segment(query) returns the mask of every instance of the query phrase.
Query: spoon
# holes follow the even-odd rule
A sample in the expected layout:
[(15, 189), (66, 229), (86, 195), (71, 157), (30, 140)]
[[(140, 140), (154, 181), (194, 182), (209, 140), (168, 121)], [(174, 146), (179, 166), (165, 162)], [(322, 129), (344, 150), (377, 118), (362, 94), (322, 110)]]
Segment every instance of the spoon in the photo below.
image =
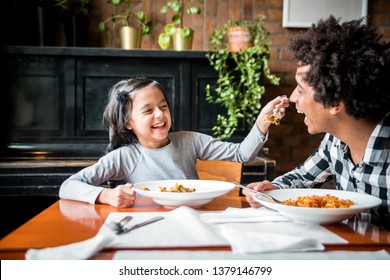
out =
[(270, 195), (266, 193), (255, 190), (248, 187), (244, 185), (234, 182), (232, 182), (232, 183), (241, 188), (244, 189), (254, 192), (270, 200), (275, 203), (279, 204), (283, 204), (283, 201), (277, 199)]
[(111, 221), (107, 224), (106, 225), (111, 229), (116, 232), (122, 232), (124, 230), (124, 226), (134, 217), (131, 216), (126, 216), (119, 221), (120, 222)]

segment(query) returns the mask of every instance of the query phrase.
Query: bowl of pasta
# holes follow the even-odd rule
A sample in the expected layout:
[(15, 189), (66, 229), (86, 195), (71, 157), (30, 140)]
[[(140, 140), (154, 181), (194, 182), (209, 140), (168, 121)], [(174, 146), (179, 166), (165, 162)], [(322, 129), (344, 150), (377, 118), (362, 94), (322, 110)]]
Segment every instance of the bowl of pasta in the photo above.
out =
[(371, 195), (353, 192), (328, 189), (279, 189), (265, 192), (280, 200), (284, 203), (275, 203), (258, 194), (254, 194), (254, 199), (266, 207), (277, 211), (284, 216), (292, 220), (300, 222), (320, 224), (327, 224), (339, 222), (349, 218), (354, 215), (371, 209), (381, 204), (381, 199)]
[(210, 202), (215, 198), (226, 194), (234, 189), (235, 185), (232, 183), (222, 181), (210, 180), (159, 180), (155, 181), (148, 181), (136, 183), (134, 185), (134, 189), (138, 196), (152, 198), (156, 203), (169, 208), (173, 208), (181, 206), (187, 206), (195, 208), (199, 207)]

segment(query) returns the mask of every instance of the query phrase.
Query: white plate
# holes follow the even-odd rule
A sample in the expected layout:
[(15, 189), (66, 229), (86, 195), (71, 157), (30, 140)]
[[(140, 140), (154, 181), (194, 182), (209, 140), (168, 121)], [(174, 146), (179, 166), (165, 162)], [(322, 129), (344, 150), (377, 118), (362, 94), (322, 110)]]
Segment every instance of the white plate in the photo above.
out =
[[(157, 181), (151, 181), (141, 182), (134, 184), (134, 190), (140, 195), (152, 198), (157, 203), (166, 207), (177, 207), (181, 206), (198, 207), (208, 203), (217, 197), (226, 194), (236, 187), (231, 183), (222, 181), (206, 180), (159, 180)], [(166, 187), (167, 191), (177, 183), (182, 185), (187, 188), (196, 188), (195, 192), (180, 193), (176, 192), (161, 192), (158, 187)], [(138, 189), (141, 187), (146, 187), (150, 189), (150, 191), (142, 190)]]
[(258, 194), (254, 195), (254, 199), (266, 207), (277, 211), (286, 217), (295, 221), (301, 222), (321, 224), (326, 224), (338, 222), (346, 219), (356, 214), (373, 208), (381, 204), (381, 200), (378, 198), (371, 195), (353, 192), (336, 190), (322, 189), (280, 189), (268, 191), (267, 193), (282, 201), (289, 199), (293, 199), (295, 200), (300, 196), (307, 196), (316, 195), (323, 196), (327, 194), (343, 199), (351, 199), (356, 204), (348, 208), (315, 208), (291, 206), (273, 203), (269, 201), (265, 198)]

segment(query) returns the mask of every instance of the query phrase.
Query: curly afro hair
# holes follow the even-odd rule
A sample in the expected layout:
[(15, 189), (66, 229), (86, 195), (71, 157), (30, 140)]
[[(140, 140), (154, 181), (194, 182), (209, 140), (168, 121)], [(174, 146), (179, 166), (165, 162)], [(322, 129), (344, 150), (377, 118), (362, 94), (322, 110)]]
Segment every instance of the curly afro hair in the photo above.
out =
[(390, 49), (390, 43), (383, 40), (383, 35), (378, 33), (375, 28), (362, 23), (363, 18), (342, 23), (332, 15), (328, 18), (321, 20), (311, 26), (306, 33), (299, 34), (291, 40), (288, 47), (293, 57), (304, 65), (310, 65), (310, 69), (304, 80), (315, 89), (314, 99), (327, 107), (335, 105), (342, 101), (345, 105), (347, 113), (354, 117), (377, 121), (383, 118), (390, 110), (390, 75), (389, 71)]

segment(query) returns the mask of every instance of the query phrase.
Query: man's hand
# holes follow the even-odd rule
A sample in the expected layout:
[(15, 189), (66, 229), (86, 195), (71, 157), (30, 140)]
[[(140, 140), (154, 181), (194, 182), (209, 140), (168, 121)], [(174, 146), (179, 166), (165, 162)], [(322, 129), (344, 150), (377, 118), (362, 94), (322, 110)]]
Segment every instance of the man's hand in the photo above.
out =
[[(256, 182), (248, 184), (247, 187), (248, 187), (257, 191), (262, 192), (269, 190), (278, 189), (276, 186), (272, 185), (273, 184), (269, 181), (265, 180), (261, 182)], [(255, 192), (251, 192), (253, 191), (243, 189), (243, 193), (246, 197), (246, 199), (249, 203), (251, 207), (257, 208), (261, 206), (263, 205), (253, 199), (253, 197), (255, 194)]]

